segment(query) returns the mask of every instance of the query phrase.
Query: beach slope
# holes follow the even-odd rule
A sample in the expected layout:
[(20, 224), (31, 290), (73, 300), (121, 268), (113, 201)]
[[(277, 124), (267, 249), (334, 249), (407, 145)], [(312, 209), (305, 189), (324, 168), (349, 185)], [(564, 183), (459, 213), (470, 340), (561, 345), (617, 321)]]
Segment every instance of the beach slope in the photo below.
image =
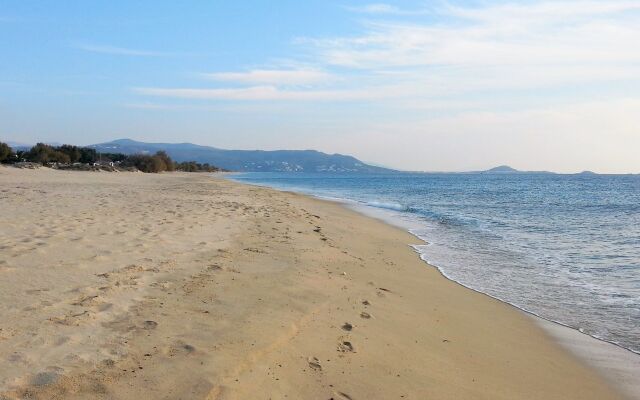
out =
[(0, 208), (3, 220), (0, 235), (0, 398), (9, 399), (387, 399), (620, 399), (605, 381), (558, 346), (525, 314), (507, 305), (453, 283), (422, 262), (408, 245), (417, 239), (407, 233), (334, 204), (298, 195), (238, 184), (204, 174), (87, 173), (0, 168)]

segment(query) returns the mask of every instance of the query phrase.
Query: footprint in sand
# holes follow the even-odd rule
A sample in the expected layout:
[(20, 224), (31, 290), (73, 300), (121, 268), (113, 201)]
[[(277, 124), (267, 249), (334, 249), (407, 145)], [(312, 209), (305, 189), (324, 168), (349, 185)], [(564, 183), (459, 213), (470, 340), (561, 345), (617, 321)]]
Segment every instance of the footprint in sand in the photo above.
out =
[(347, 331), (352, 331), (353, 329), (353, 325), (347, 322), (340, 327), (344, 330)]
[(180, 355), (189, 355), (194, 354), (196, 350), (194, 346), (185, 343), (181, 341), (177, 341), (175, 344), (168, 346), (163, 349), (163, 353), (168, 356), (172, 357)]
[(83, 311), (75, 314), (67, 315), (59, 317), (52, 317), (48, 318), (49, 321), (59, 325), (72, 326), (78, 326), (92, 314), (87, 310)]
[(309, 359), (308, 357), (308, 363), (310, 368), (316, 371), (321, 371), (322, 369), (322, 367), (318, 358), (314, 357), (310, 357)]
[(81, 297), (77, 300), (70, 304), (77, 306), (86, 306), (91, 304), (95, 302), (93, 301), (99, 297), (98, 295), (87, 295)]
[(360, 313), (360, 317), (364, 319), (368, 319), (372, 318), (372, 315), (368, 313), (363, 311), (363, 312)]
[(158, 324), (157, 322), (150, 320), (146, 320), (148, 321), (144, 321), (143, 325), (144, 329), (148, 330), (152, 330), (157, 328)]
[(355, 349), (351, 342), (341, 340), (338, 345), (336, 349), (340, 352), (355, 352)]

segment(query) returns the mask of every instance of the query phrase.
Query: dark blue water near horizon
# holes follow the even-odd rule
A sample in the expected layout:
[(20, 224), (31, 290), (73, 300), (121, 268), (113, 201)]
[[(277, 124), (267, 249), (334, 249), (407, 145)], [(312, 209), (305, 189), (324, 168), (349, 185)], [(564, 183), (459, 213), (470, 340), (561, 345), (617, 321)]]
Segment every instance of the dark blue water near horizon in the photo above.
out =
[(436, 266), (449, 278), (550, 320), (558, 322), (640, 353), (640, 175), (474, 174), (425, 174), (403, 173), (379, 175), (355, 174), (247, 173), (232, 176), (234, 180), (305, 193), (383, 210), (384, 216), (411, 228), (411, 232), (429, 244), (416, 246), (423, 259)]

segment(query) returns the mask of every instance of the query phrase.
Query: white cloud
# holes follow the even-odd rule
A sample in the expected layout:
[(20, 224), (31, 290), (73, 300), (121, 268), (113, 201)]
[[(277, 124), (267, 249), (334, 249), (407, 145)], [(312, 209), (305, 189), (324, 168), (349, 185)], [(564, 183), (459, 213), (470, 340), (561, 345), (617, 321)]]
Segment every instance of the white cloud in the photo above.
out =
[(77, 44), (72, 47), (85, 51), (95, 53), (107, 54), (114, 55), (133, 56), (146, 57), (162, 57), (175, 55), (171, 53), (126, 48), (107, 45), (79, 44)]
[(226, 100), (289, 101), (301, 100), (308, 101), (316, 100), (319, 101), (331, 101), (372, 99), (382, 95), (380, 91), (350, 90), (283, 90), (273, 86), (253, 86), (244, 88), (214, 88), (210, 89), (194, 88), (134, 88), (135, 92), (143, 95), (163, 97), (183, 98), (188, 99)]
[[(633, 11), (640, 8), (620, 1), (617, 7), (591, 7), (589, 15), (572, 1), (580, 18), (569, 17), (563, 14), (545, 13), (539, 11), (539, 6), (520, 6), (515, 9), (495, 7), (477, 11), (473, 9), (459, 9), (439, 16), (448, 21), (431, 24), (371, 22), (366, 25), (367, 33), (350, 37), (300, 39), (299, 43), (312, 46), (321, 63), (366, 70), (390, 67), (461, 65), (557, 65), (565, 63), (607, 63), (640, 61), (640, 15)], [(605, 13), (606, 9), (615, 10), (626, 9), (629, 15), (619, 16), (619, 12)]]
[(159, 104), (151, 103), (127, 103), (123, 105), (126, 108), (132, 109), (151, 110), (176, 110), (178, 109), (189, 108), (179, 105)]
[(207, 78), (219, 81), (227, 81), (248, 84), (263, 84), (286, 85), (307, 85), (327, 82), (334, 79), (329, 73), (315, 69), (256, 69), (244, 72), (232, 72), (212, 73), (202, 74)]
[(383, 3), (373, 3), (369, 4), (359, 7), (345, 7), (350, 11), (363, 13), (374, 14), (380, 14), (397, 13), (401, 10), (398, 7)]
[(357, 7), (344, 7), (348, 10), (353, 12), (366, 14), (393, 15), (420, 15), (429, 13), (431, 11), (424, 9), (408, 10), (399, 8), (399, 7), (384, 3), (372, 3), (363, 6)]
[[(605, 85), (604, 90), (627, 83), (640, 84), (640, 1), (614, 0), (601, 2), (579, 1), (542, 1), (522, 3), (503, 3), (478, 7), (445, 6), (435, 10), (428, 22), (370, 20), (363, 25), (364, 32), (353, 36), (321, 38), (300, 38), (296, 41), (306, 48), (309, 56), (326, 68), (336, 67), (360, 72), (360, 79), (355, 81), (367, 85), (383, 82), (395, 86), (404, 85), (410, 88), (404, 92), (412, 96), (435, 96), (489, 91), (498, 92), (521, 90), (565, 90), (571, 87)], [(393, 8), (377, 6), (371, 9), (393, 11)]]
[(558, 21), (566, 23), (576, 19), (625, 12), (640, 9), (640, 3), (634, 0), (615, 0), (601, 1), (579, 0), (563, 1), (542, 1), (526, 3), (505, 3), (493, 6), (477, 7), (458, 7), (449, 5), (442, 9), (442, 13), (462, 18), (486, 21), (502, 22), (516, 20), (528, 23), (546, 21)]
[[(340, 100), (418, 98), (489, 91), (499, 92), (536, 89), (559, 89), (584, 84), (632, 82), (640, 83), (640, 5), (637, 1), (615, 0), (601, 2), (579, 1), (508, 3), (478, 7), (445, 6), (433, 11), (435, 17), (419, 24), (413, 17), (411, 22), (369, 21), (363, 25), (364, 34), (346, 37), (297, 39), (297, 43), (304, 45), (306, 65), (299, 67), (254, 69), (240, 72), (225, 72), (202, 74), (208, 79), (248, 86), (237, 88), (194, 88), (137, 90), (140, 94), (198, 98), (244, 100)], [(358, 9), (381, 15), (402, 11), (394, 6), (377, 2)], [(93, 50), (106, 50), (128, 54), (146, 55), (146, 52), (108, 47)]]

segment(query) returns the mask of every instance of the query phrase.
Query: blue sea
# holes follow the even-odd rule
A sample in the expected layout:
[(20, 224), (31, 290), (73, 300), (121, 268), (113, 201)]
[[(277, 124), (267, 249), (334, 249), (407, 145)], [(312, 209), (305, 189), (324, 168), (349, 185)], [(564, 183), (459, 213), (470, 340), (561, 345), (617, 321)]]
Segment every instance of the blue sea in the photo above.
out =
[(282, 173), (248, 173), (232, 176), (238, 181), (305, 193), (379, 211), (378, 215), (409, 230), (427, 244), (415, 246), (422, 258), (440, 269), (445, 276), (466, 286), (502, 300), (543, 318), (563, 324), (595, 337), (640, 353), (640, 175), (622, 175), (483, 174), (427, 174), (401, 173), (385, 175)]

